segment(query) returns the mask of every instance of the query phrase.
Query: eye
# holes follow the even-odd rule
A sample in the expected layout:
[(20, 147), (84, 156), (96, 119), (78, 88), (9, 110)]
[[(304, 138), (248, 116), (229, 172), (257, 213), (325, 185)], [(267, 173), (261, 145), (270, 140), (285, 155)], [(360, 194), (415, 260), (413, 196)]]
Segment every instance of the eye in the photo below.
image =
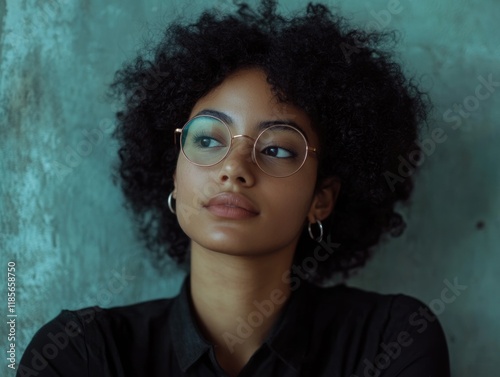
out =
[(208, 136), (204, 136), (200, 135), (201, 136), (196, 136), (194, 139), (194, 145), (195, 145), (201, 148), (211, 148), (220, 147), (224, 145), (216, 139)]
[(287, 149), (276, 146), (269, 146), (271, 147), (267, 147), (261, 151), (261, 153), (267, 156), (279, 158), (291, 158), (296, 157), (296, 154), (291, 151), (287, 150)]

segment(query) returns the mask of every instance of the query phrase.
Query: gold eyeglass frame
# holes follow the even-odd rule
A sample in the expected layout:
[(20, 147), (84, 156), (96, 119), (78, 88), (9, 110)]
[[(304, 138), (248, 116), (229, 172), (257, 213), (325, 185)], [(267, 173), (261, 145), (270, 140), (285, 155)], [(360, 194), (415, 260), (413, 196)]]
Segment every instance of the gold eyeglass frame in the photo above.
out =
[[(244, 134), (232, 135), (231, 130), (227, 123), (215, 116), (203, 114), (202, 115), (198, 115), (190, 119), (184, 124), (182, 128), (178, 128), (174, 130), (174, 142), (176, 147), (178, 148), (180, 143), (180, 148), (183, 154), (189, 162), (197, 166), (204, 167), (208, 167), (216, 165), (224, 160), (234, 146), (233, 140), (237, 138), (247, 138), (253, 141), (251, 157), (253, 162), (258, 166), (261, 171), (270, 176), (277, 178), (283, 178), (288, 177), (298, 172), (302, 167), (304, 165), (307, 158), (310, 154), (314, 157), (317, 157), (317, 148), (309, 146), (305, 135), (297, 128), (287, 124), (275, 124), (263, 130), (254, 138)], [(303, 139), (306, 147), (306, 152), (303, 160), (299, 167), (292, 173), (282, 176), (275, 176), (265, 171), (258, 163), (255, 154), (257, 141), (258, 141), (262, 134), (272, 128), (277, 126), (282, 127), (288, 127), (298, 132)], [(195, 119), (200, 117), (214, 119), (222, 123), (226, 128), (231, 138), (229, 147), (223, 157), (217, 162), (210, 164), (199, 164), (192, 161), (185, 153), (181, 142), (177, 143), (177, 133), (181, 137), (184, 128)]]

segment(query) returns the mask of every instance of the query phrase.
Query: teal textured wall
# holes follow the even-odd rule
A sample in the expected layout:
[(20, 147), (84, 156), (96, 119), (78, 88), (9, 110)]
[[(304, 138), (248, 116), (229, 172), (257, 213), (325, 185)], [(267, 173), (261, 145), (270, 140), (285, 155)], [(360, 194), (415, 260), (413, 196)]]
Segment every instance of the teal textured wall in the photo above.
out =
[[(64, 308), (76, 308), (89, 305), (113, 306), (176, 294), (183, 274), (173, 266), (161, 275), (152, 268), (133, 234), (131, 220), (121, 206), (122, 196), (109, 177), (117, 146), (110, 138), (114, 108), (105, 98), (106, 87), (123, 61), (132, 58), (145, 39), (157, 36), (168, 21), (181, 17), (192, 18), (208, 5), (224, 10), (232, 9), (231, 0), (162, 1), (20, 0), (0, 0), (0, 298), (0, 350), (7, 349), (7, 262), (16, 262), (17, 356), (18, 360), (34, 331)], [(428, 138), (434, 133), (434, 148), (427, 142), (428, 151), (417, 177), (416, 191), (410, 206), (402, 209), (409, 225), (403, 236), (380, 246), (374, 259), (349, 284), (382, 292), (403, 292), (420, 298), (435, 310), (447, 334), (454, 377), (494, 376), (500, 345), (500, 303), (497, 292), (500, 281), (500, 170), (498, 166), (500, 137), (500, 50), (498, 46), (500, 3), (496, 0), (454, 0), (430, 1), (391, 0), (353, 1), (328, 1), (335, 6), (356, 25), (371, 28), (387, 27), (401, 30), (403, 38), (397, 50), (409, 73), (420, 78), (425, 89), (429, 90), (435, 105)], [(454, 282), (462, 286), (452, 302), (445, 303), (441, 297), (443, 289)], [(288, 1), (280, 7), (287, 12), (303, 7), (304, 1)], [(0, 375), (12, 375), (2, 355)]]

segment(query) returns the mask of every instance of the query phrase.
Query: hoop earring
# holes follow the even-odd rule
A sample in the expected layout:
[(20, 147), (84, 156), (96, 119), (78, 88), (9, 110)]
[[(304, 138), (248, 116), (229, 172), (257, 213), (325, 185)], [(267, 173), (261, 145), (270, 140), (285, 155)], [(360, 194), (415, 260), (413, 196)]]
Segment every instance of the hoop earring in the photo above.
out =
[(169, 209), (172, 213), (173, 214), (175, 215), (176, 214), (175, 210), (172, 205), (173, 191), (169, 194), (167, 202), (168, 204)]
[(320, 220), (317, 220), (316, 223), (318, 224), (320, 232), (320, 234), (318, 237), (314, 237), (311, 227), (312, 223), (310, 222), (309, 221), (308, 227), (308, 231), (311, 238), (319, 243), (322, 241), (323, 235), (323, 228), (322, 224)]

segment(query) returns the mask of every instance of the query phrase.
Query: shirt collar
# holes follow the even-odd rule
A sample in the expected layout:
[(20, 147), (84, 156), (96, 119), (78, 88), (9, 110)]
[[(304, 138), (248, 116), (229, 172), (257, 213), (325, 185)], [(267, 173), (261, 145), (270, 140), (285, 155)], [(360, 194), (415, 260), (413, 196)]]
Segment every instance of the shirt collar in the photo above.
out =
[(185, 278), (179, 294), (174, 300), (172, 311), (172, 317), (170, 321), (170, 329), (176, 352), (181, 368), (184, 373), (193, 364), (209, 349), (211, 345), (203, 336), (197, 325), (194, 315), (194, 310), (191, 303), (190, 286), (189, 273)]
[(278, 319), (265, 343), (288, 365), (299, 372), (308, 346), (311, 322), (312, 308), (310, 301), (311, 293), (310, 295), (311, 284), (304, 280), (296, 280), (296, 285), (292, 285), (291, 295), (279, 319)]
[[(303, 360), (306, 351), (311, 322), (309, 319), (311, 314), (310, 305), (308, 301), (311, 295), (307, 293), (311, 284), (301, 279), (300, 284), (296, 284), (284, 309), (265, 342), (273, 352), (289, 366), (298, 371)], [(179, 294), (174, 300), (172, 311), (172, 317), (170, 321), (170, 329), (172, 338), (176, 345), (175, 349), (182, 371), (185, 372), (192, 365), (206, 352), (211, 348), (211, 343), (204, 338), (196, 322), (191, 301), (189, 273), (185, 278)]]

